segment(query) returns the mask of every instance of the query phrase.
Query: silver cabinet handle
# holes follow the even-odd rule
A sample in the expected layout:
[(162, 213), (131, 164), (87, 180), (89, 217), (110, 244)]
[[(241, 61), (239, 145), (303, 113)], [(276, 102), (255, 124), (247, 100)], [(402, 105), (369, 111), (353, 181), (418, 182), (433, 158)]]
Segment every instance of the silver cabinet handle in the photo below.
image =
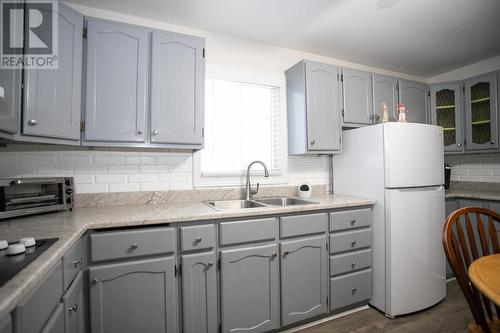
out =
[(352, 269), (354, 269), (356, 265), (356, 262), (354, 261), (351, 262)]
[(352, 288), (351, 291), (352, 289), (352, 294), (355, 294), (357, 290), (357, 288)]
[(96, 278), (93, 278), (91, 281), (91, 284), (95, 285), (100, 281)]
[(202, 241), (202, 237), (197, 237), (195, 240), (196, 243), (200, 243)]
[(493, 140), (489, 142), (491, 143), (489, 144), (495, 144), (497, 142)]
[(68, 311), (74, 311), (76, 312), (78, 308), (77, 304), (75, 304), (73, 305), (68, 307)]
[(142, 135), (144, 134), (142, 133), (144, 133), (142, 129), (138, 129), (137, 132), (137, 134)]
[(155, 136), (159, 134), (159, 131), (157, 130), (155, 130), (151, 133)]
[(78, 259), (73, 261), (73, 263), (75, 266), (76, 268), (79, 264), (80, 266), (83, 262), (83, 259), (81, 258)]
[(356, 219), (352, 219), (350, 222), (352, 226), (353, 225), (356, 223)]
[(136, 243), (132, 243), (134, 244), (131, 244), (130, 248), (133, 249), (137, 249), (139, 245)]
[(208, 267), (212, 267), (214, 265), (212, 261), (209, 261), (207, 264)]
[(35, 119), (32, 119), (28, 121), (28, 125), (33, 126), (37, 125), (39, 122), (39, 121)]
[(312, 145), (316, 144), (315, 143), (315, 140), (313, 140), (309, 143)]
[(289, 251), (285, 251), (284, 250), (283, 255), (286, 256), (291, 253)]
[(461, 143), (457, 143), (457, 146), (460, 147), (463, 145)]
[(275, 252), (273, 252), (271, 256), (272, 258), (276, 258), (277, 257), (277, 253)]
[(353, 248), (356, 244), (356, 240), (353, 240), (351, 243), (351, 244)]

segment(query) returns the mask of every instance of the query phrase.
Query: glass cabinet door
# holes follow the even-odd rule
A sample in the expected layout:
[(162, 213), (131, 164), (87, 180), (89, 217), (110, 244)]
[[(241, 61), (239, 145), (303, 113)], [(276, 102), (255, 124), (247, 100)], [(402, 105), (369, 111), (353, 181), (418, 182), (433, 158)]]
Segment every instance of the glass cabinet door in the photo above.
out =
[(467, 146), (467, 150), (488, 149), (494, 149), (498, 148), (497, 115), (496, 88), (496, 73), (493, 73), (465, 81), (465, 100), (466, 122)]
[(443, 131), (444, 147), (445, 151), (463, 151), (462, 118), (461, 89), (461, 85), (457, 83), (455, 84), (443, 84), (431, 86), (430, 90), (431, 100), (431, 119), (433, 124), (443, 127)]

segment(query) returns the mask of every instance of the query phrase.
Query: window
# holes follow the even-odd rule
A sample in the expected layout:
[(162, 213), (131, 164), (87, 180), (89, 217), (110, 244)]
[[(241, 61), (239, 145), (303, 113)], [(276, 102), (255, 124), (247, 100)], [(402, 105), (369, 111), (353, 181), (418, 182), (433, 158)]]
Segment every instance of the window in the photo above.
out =
[[(261, 160), (266, 164), (272, 176), (266, 182), (283, 182), (279, 176), (283, 176), (284, 156), (282, 138), (283, 130), (282, 125), (280, 92), (281, 88), (277, 85), (260, 84), (208, 78), (206, 82), (205, 91), (205, 148), (198, 153), (195, 159), (195, 172), (198, 172), (197, 181), (203, 185), (210, 185), (210, 180), (215, 181), (214, 185), (236, 185), (241, 184), (243, 175), (249, 163), (255, 160)], [(257, 166), (252, 174), (258, 175), (261, 168)]]

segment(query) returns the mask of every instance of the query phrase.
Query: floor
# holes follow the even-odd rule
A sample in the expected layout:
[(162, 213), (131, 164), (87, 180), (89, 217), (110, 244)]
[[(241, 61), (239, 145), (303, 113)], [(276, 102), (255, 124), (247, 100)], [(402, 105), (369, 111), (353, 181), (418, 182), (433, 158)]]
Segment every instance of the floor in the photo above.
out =
[(379, 312), (371, 308), (310, 328), (300, 331), (300, 333), (306, 333), (363, 332), (377, 333), (376, 332), (407, 333), (456, 332), (467, 332), (467, 325), (472, 320), (472, 316), (456, 281), (452, 281), (447, 284), (447, 298), (437, 305), (425, 311), (412, 315), (391, 320), (387, 318)]

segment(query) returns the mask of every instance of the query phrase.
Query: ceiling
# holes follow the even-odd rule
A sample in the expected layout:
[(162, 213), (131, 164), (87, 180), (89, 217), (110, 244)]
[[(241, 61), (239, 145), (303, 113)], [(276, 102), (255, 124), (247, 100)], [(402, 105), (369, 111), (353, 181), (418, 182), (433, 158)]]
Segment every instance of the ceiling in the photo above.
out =
[(367, 65), (424, 77), (429, 77), (500, 54), (500, 0), (494, 0), (140, 0), (68, 0), (74, 3), (225, 34), (309, 52)]

